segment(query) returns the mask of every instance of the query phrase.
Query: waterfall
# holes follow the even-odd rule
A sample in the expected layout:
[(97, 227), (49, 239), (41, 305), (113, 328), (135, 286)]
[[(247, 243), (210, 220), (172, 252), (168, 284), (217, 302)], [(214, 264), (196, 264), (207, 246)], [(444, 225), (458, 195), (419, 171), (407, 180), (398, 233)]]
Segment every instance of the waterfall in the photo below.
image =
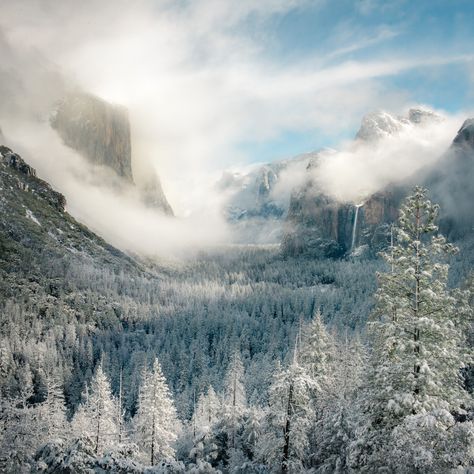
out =
[(359, 208), (363, 206), (363, 203), (359, 204), (358, 203), (355, 207), (355, 215), (354, 219), (352, 235), (351, 248), (351, 253), (354, 249), (356, 238), (357, 226), (358, 218)]

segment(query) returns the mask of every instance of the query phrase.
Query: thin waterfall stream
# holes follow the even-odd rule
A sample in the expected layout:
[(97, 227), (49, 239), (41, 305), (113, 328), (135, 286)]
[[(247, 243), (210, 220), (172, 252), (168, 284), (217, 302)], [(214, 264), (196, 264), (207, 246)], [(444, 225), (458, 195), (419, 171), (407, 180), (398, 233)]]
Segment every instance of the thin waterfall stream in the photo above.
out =
[(358, 220), (359, 208), (363, 206), (363, 203), (355, 205), (355, 214), (353, 228), (352, 232), (351, 251), (351, 253), (354, 249), (356, 238), (357, 226)]

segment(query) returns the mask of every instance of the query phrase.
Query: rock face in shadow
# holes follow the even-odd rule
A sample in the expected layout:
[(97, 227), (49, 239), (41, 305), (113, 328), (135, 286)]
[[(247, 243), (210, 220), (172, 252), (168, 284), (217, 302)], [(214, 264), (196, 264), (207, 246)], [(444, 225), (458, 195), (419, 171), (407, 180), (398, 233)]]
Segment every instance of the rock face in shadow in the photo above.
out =
[(173, 210), (167, 200), (162, 188), (159, 178), (156, 174), (150, 174), (146, 180), (139, 185), (139, 190), (141, 198), (143, 202), (147, 207), (160, 209), (167, 215), (172, 216), (174, 215)]
[(51, 120), (52, 127), (57, 130), (66, 145), (78, 151), (92, 163), (109, 167), (121, 177), (130, 182), (133, 181), (131, 162), (131, 139), (130, 126), (127, 109), (121, 106), (113, 105), (90, 94), (82, 92), (75, 92), (67, 95), (59, 104), (56, 111)]
[(317, 258), (340, 258), (349, 254), (361, 254), (374, 255), (390, 242), (390, 230), (391, 224), (397, 217), (397, 211), (400, 200), (400, 193), (396, 190), (389, 190), (372, 195), (367, 200), (356, 205), (351, 203), (342, 203), (318, 191), (312, 183), (308, 183), (304, 189), (293, 195), (291, 200), (282, 247), (283, 254), (291, 256), (305, 255)]
[(442, 156), (436, 167), (429, 171), (424, 179), (425, 186), (431, 191), (432, 199), (440, 205), (440, 229), (451, 241), (459, 240), (472, 233), (474, 228), (474, 144), (474, 119), (470, 118), (465, 121), (459, 130), (450, 147)]

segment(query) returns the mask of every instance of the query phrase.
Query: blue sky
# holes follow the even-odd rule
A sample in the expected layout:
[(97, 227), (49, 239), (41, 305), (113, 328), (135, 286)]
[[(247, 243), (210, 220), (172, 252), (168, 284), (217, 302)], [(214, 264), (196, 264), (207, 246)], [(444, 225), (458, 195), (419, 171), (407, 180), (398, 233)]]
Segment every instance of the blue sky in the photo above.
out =
[(77, 79), (83, 87), (111, 101), (123, 104), (129, 108), (134, 126), (135, 150), (143, 159), (154, 162), (166, 181), (180, 181), (185, 173), (190, 180), (198, 180), (200, 172), (283, 158), (325, 147), (335, 147), (354, 136), (364, 114), (378, 108), (401, 114), (411, 105), (423, 104), (460, 116), (473, 113), (474, 41), (474, 0), (238, 0), (91, 0), (87, 2), (46, 0), (18, 0), (7, 2), (2, 8), (2, 19), (7, 35), (16, 44), (25, 44), (29, 41)]
[[(304, 3), (282, 15), (278, 15), (266, 24), (267, 31), (263, 38), (262, 54), (280, 63), (291, 63), (308, 60), (321, 63), (326, 66), (333, 66), (350, 61), (361, 62), (414, 59), (415, 65), (400, 72), (377, 78), (378, 85), (392, 94), (400, 94), (406, 103), (420, 103), (451, 113), (462, 113), (473, 109), (473, 91), (474, 67), (473, 54), (474, 34), (474, 2), (469, 0), (367, 1), (336, 0)], [(351, 138), (357, 130), (357, 123), (352, 123), (338, 130), (316, 129), (308, 131), (286, 130), (274, 139), (256, 142), (244, 141), (241, 146), (254, 159), (269, 160), (284, 156), (289, 156), (325, 146), (336, 146), (342, 140)], [(418, 58), (422, 60), (433, 58), (433, 65), (415, 64)], [(257, 30), (262, 26), (250, 19), (248, 28)], [(392, 100), (384, 107), (383, 100), (373, 105), (390, 110)]]

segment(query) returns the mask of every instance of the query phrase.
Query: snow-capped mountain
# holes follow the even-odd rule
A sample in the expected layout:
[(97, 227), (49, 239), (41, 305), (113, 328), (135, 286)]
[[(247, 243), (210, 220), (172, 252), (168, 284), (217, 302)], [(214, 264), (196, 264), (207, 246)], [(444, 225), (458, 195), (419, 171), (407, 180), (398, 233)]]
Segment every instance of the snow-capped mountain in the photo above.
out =
[(393, 115), (385, 111), (376, 111), (368, 114), (363, 117), (360, 128), (356, 135), (356, 140), (371, 141), (378, 140), (391, 135), (395, 135), (405, 129), (432, 121), (439, 121), (443, 118), (435, 112), (426, 108), (419, 107), (409, 109), (407, 116), (399, 116)]
[[(339, 257), (352, 254), (374, 255), (390, 242), (390, 226), (397, 219), (400, 202), (415, 184), (422, 184), (430, 188), (432, 200), (440, 203), (442, 209), (441, 230), (452, 238), (460, 238), (473, 226), (471, 202), (474, 197), (470, 191), (474, 169), (474, 148), (473, 144), (474, 122), (469, 118), (460, 129), (449, 150), (437, 150), (432, 164), (428, 165), (403, 181), (388, 185), (365, 197), (359, 202), (344, 202), (328, 195), (319, 185), (317, 165), (308, 171), (308, 179), (293, 192), (281, 246), (287, 255), (307, 254), (317, 257)], [(406, 117), (396, 117), (386, 112), (371, 113), (362, 119), (361, 127), (356, 136), (356, 142), (373, 144), (388, 137), (395, 137), (402, 131), (432, 122), (440, 122), (443, 118), (428, 109), (415, 108), (410, 110)], [(373, 148), (363, 148), (367, 154), (373, 152)]]

